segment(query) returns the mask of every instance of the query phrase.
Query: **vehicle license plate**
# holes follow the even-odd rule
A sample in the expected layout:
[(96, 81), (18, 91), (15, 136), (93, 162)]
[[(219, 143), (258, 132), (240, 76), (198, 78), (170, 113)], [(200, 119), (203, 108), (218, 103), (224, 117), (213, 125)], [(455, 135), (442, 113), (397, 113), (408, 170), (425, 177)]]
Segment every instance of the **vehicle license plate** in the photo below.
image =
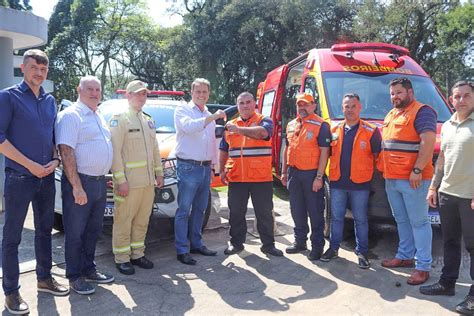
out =
[(440, 216), (438, 215), (428, 215), (429, 217), (430, 223), (433, 224), (441, 224), (440, 220)]
[(104, 215), (105, 217), (109, 217), (113, 216), (114, 212), (114, 207), (112, 206), (106, 206), (104, 211)]

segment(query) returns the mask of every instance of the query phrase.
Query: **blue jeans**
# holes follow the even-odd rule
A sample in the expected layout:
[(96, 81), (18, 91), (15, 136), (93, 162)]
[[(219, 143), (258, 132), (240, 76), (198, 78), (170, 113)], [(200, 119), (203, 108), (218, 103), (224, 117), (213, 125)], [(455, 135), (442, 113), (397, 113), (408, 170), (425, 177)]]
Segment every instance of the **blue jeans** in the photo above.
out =
[(63, 172), (61, 184), (62, 192), (63, 221), (65, 236), (66, 277), (71, 281), (74, 281), (82, 276), (90, 275), (96, 271), (96, 265), (94, 259), (97, 239), (102, 231), (103, 220), (106, 203), (106, 184), (105, 177), (95, 178), (80, 174), (79, 176), (84, 190), (87, 196), (87, 202), (84, 206), (75, 203), (71, 185)]
[(323, 251), (325, 242), (324, 237), (324, 187), (317, 192), (312, 191), (312, 184), (317, 173), (317, 170), (299, 170), (293, 167), (289, 167), (288, 188), (290, 195), (290, 202), (291, 214), (295, 224), (294, 231), (295, 239), (295, 243), (306, 245), (307, 235), (309, 231), (308, 220), (309, 216), (311, 227), (311, 234), (310, 238), (313, 250), (318, 250)]
[(416, 270), (431, 271), (432, 256), (431, 252), (432, 248), (432, 232), (431, 225), (428, 218), (428, 206), (426, 198), (430, 182), (429, 180), (423, 180), (419, 188), (412, 189), (408, 180), (386, 179), (385, 182), (386, 193), (395, 219), (397, 224), (399, 239), (399, 244), (397, 253), (395, 257), (399, 259), (416, 259)]
[(5, 175), (5, 220), (3, 228), (2, 251), (2, 261), (3, 277), (2, 284), (5, 295), (9, 295), (19, 290), (19, 270), (18, 249), (29, 204), (31, 201), (33, 205), (35, 233), (35, 242), (36, 272), (38, 281), (51, 278), (52, 259), (51, 240), (51, 234), (54, 217), (54, 206), (55, 192), (54, 173), (41, 179), (30, 175), (23, 175), (11, 169), (7, 169)]
[(174, 225), (175, 231), (175, 246), (178, 255), (189, 252), (189, 241), (191, 249), (197, 249), (203, 247), (202, 238), (202, 227), (205, 210), (207, 209), (210, 186), (211, 166), (200, 166), (177, 159), (177, 166), (178, 190), (178, 208), (176, 212)]
[(366, 255), (368, 251), (368, 227), (367, 212), (369, 195), (370, 191), (366, 190), (347, 190), (331, 188), (331, 227), (330, 246), (333, 250), (337, 251), (339, 248), (343, 238), (344, 222), (347, 202), (349, 199), (354, 221), (354, 225), (356, 240), (356, 252), (361, 254)]

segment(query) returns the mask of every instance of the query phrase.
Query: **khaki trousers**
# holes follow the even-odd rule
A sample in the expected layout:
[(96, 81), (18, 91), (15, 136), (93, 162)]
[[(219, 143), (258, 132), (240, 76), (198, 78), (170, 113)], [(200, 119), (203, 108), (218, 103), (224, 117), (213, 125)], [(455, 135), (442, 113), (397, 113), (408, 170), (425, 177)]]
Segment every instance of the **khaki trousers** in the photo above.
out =
[(142, 188), (130, 189), (128, 196), (119, 200), (115, 199), (114, 224), (113, 223), (112, 241), (113, 251), (116, 263), (123, 263), (128, 262), (132, 259), (137, 259), (144, 256), (144, 251), (145, 247), (144, 243), (146, 235), (154, 197), (154, 186), (148, 186)]

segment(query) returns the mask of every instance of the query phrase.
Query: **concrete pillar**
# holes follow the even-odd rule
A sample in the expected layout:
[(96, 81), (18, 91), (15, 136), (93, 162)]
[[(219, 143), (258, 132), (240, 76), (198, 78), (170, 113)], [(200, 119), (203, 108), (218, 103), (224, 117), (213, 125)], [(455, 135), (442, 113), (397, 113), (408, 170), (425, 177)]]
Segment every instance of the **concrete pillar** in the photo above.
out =
[(11, 38), (0, 37), (0, 89), (2, 89), (13, 85), (13, 74), (14, 70), (13, 59), (13, 39)]
[[(2, 89), (13, 85), (13, 39), (10, 38), (0, 37), (0, 89)], [(3, 196), (4, 188), (4, 157), (0, 153), (0, 194), (1, 192), (0, 201), (0, 212), (4, 211), (4, 200)]]

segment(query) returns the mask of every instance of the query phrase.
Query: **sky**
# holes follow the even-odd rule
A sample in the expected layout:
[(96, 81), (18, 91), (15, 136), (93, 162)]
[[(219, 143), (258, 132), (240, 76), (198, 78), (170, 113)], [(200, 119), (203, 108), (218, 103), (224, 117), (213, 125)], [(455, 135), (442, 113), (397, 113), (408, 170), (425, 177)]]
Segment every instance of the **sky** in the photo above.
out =
[[(178, 0), (146, 0), (149, 8), (149, 15), (153, 18), (156, 23), (161, 25), (165, 27), (169, 27), (174, 26), (181, 23), (181, 17), (178, 15), (169, 15), (171, 14), (165, 11), (174, 4), (176, 4)], [(30, 4), (33, 8), (33, 13), (44, 18), (48, 20), (54, 10), (54, 7), (59, 0), (30, 0)]]

